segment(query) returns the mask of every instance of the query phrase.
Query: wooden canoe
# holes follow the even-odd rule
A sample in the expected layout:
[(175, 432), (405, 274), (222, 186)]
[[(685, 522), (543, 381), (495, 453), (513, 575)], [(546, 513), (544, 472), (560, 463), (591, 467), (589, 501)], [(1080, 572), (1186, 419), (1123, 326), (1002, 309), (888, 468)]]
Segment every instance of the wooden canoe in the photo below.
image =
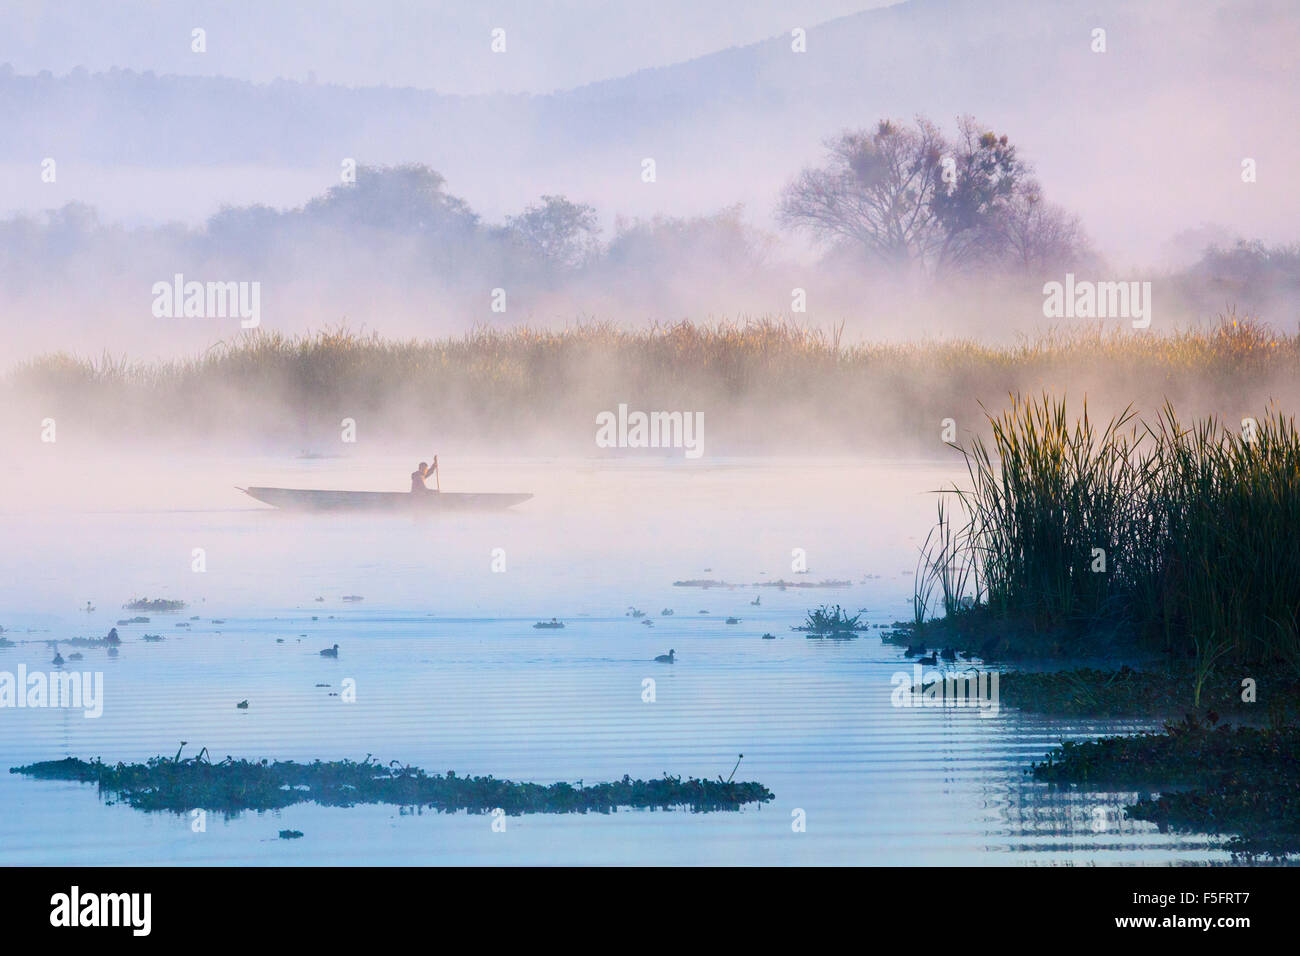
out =
[(318, 512), (325, 511), (352, 511), (425, 512), (501, 510), (530, 499), (534, 495), (525, 493), (459, 493), (430, 491), (426, 493), (347, 491), (250, 487), (239, 489), (255, 499), (283, 510)]

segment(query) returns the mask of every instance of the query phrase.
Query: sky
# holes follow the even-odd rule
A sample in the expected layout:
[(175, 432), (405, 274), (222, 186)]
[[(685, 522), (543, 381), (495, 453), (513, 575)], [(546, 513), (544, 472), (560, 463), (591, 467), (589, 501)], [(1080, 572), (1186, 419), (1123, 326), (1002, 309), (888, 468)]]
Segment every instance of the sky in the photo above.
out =
[[(53, 4), (40, 0), (7, 0), (0, 8), (0, 59), (22, 74), (49, 70), (59, 76), (81, 66), (93, 72), (116, 67), (191, 75), (218, 75), (264, 83), (279, 78), (341, 84), (407, 86), (465, 95), (498, 92), (543, 94), (685, 60), (868, 9), (891, 5), (893, 0), (746, 0), (742, 7), (716, 0), (656, 0), (651, 4), (589, 0), (437, 0), (373, 0), (369, 2), (245, 0), (218, 3), (75, 0)], [(507, 56), (491, 55), (492, 30), (504, 28)], [(206, 30), (206, 53), (191, 52), (191, 32), (195, 27)]]

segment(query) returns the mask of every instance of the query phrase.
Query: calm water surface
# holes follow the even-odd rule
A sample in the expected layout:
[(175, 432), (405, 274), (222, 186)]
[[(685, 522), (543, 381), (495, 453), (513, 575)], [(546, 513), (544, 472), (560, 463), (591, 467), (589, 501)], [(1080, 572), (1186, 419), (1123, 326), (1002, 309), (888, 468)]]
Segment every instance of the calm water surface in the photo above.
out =
[[(328, 809), (308, 804), (226, 820), (209, 813), (206, 832), (193, 833), (189, 816), (146, 814), (99, 798), (93, 787), (0, 773), (0, 862), (64, 864), (694, 864), (1200, 864), (1230, 860), (1211, 837), (1166, 834), (1119, 811), (1138, 794), (1055, 789), (1028, 779), (1024, 770), (1063, 738), (1148, 728), (1139, 723), (1053, 720), (1003, 709), (995, 719), (967, 711), (891, 707), (891, 675), (911, 666), (874, 631), (845, 642), (810, 640), (789, 629), (820, 601), (838, 602), (880, 625), (909, 616), (915, 548), (933, 519), (933, 488), (960, 475), (935, 465), (849, 461), (463, 461), (444, 476), (444, 490), (534, 491), (538, 496), (512, 513), (437, 517), (291, 516), (264, 510), (232, 485), (400, 489), (413, 463), (384, 459), (148, 462), (127, 458), (95, 464), (120, 481), (71, 479), (65, 461), (7, 466), (0, 489), (15, 507), (0, 515), (0, 619), (15, 646), (0, 650), (0, 670), (49, 668), (51, 640), (104, 635), (132, 596), (184, 598), (190, 609), (125, 628), (119, 657), (88, 647), (75, 667), (104, 672), (104, 712), (97, 720), (74, 710), (0, 710), (0, 766), (72, 755), (131, 761), (206, 746), (213, 757), (396, 759), (428, 769), (542, 782), (730, 774), (768, 785), (776, 800), (733, 813), (647, 812), (509, 817), (505, 832), (493, 832), (490, 816), (373, 806)], [(777, 579), (853, 581), (833, 592), (752, 586)], [(672, 586), (695, 577), (745, 585), (705, 590)], [(331, 695), (347, 677), (356, 681), (356, 703)], [(563, 631), (534, 630), (533, 621), (556, 616), (568, 623)], [(806, 554), (807, 575), (790, 570), (794, 548)], [(626, 615), (630, 605), (646, 611), (652, 627)], [(303, 830), (302, 840), (279, 841), (279, 829)], [(671, 647), (678, 653), (673, 666), (652, 662)], [(655, 702), (643, 701), (644, 679), (655, 680)], [(203, 549), (206, 571), (192, 570), (195, 548)], [(792, 831), (792, 813), (806, 816), (806, 832)], [(317, 653), (338, 642), (338, 661)], [(499, 547), (507, 570), (491, 570)]]

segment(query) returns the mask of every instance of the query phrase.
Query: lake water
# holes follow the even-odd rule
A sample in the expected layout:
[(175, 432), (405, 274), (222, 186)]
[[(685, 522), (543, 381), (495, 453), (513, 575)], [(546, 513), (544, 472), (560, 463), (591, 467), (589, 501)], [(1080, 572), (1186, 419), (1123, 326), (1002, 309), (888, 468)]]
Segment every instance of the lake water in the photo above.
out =
[[(744, 753), (736, 778), (765, 783), (776, 799), (732, 813), (648, 812), (510, 817), (500, 833), (489, 816), (374, 806), (327, 808), (306, 804), (227, 820), (210, 813), (203, 833), (186, 816), (144, 813), (102, 800), (92, 786), (0, 774), (0, 862), (11, 864), (963, 864), (1185, 864), (1229, 861), (1212, 838), (1161, 833), (1151, 824), (1124, 820), (1120, 808), (1138, 795), (1055, 789), (1028, 779), (1024, 771), (1063, 738), (1148, 728), (1134, 722), (1054, 720), (1012, 711), (902, 709), (891, 706), (891, 676), (912, 666), (874, 630), (852, 641), (811, 640), (790, 630), (818, 602), (839, 603), (881, 625), (909, 616), (916, 547), (934, 519), (934, 489), (961, 476), (937, 464), (823, 460), (444, 460), (443, 490), (532, 491), (537, 497), (508, 513), (449, 516), (292, 516), (268, 510), (234, 490), (234, 485), (402, 489), (414, 462), (392, 459), (188, 459), (182, 463), (60, 450), (60, 457), (4, 463), (0, 481), (0, 623), (16, 646), (0, 649), (0, 670), (50, 669), (50, 641), (105, 634), (135, 596), (182, 598), (190, 608), (123, 628), (120, 655), (85, 647), (76, 668), (104, 673), (104, 713), (96, 720), (70, 709), (0, 709), (0, 766), (71, 756), (130, 761), (206, 747), (213, 757), (398, 760), (428, 769), (545, 782), (673, 775), (725, 777)], [(851, 579), (842, 590), (796, 590), (752, 585), (777, 580)], [(744, 585), (731, 590), (673, 587), (674, 579), (713, 578)], [(564, 631), (535, 630), (532, 622), (554, 616), (567, 622)], [(355, 680), (356, 702), (329, 695)], [(629, 605), (644, 610), (653, 627), (627, 615)], [(301, 840), (279, 840), (280, 829), (302, 830)], [(642, 699), (645, 679), (654, 679), (654, 701)], [(676, 664), (653, 662), (672, 647)], [(317, 654), (337, 642), (337, 661)], [(793, 572), (801, 548), (808, 572)]]

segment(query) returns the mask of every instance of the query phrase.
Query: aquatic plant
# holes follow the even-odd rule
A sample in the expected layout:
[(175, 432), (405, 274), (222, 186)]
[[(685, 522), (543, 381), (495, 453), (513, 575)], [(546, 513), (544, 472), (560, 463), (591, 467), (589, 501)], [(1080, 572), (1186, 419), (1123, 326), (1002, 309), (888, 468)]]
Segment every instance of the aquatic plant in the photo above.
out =
[(589, 408), (603, 408), (613, 383), (621, 393), (642, 395), (649, 408), (710, 408), (716, 434), (746, 434), (746, 447), (814, 448), (836, 438), (846, 447), (930, 448), (933, 424), (945, 417), (975, 421), (982, 401), (1052, 381), (1094, 394), (1116, 394), (1114, 383), (1124, 383), (1126, 398), (1153, 408), (1167, 395), (1189, 414), (1264, 402), (1271, 382), (1294, 381), (1300, 373), (1300, 335), (1233, 318), (1212, 326), (1160, 334), (1095, 326), (1049, 332), (1005, 347), (973, 339), (848, 344), (832, 330), (809, 329), (774, 317), (734, 322), (657, 324), (633, 330), (613, 322), (578, 321), (563, 329), (482, 328), (458, 337), (435, 340), (391, 340), (338, 327), (298, 337), (257, 329), (188, 359), (141, 362), (53, 353), (0, 371), (0, 404), (10, 408), (21, 399), (54, 414), (68, 414), (107, 434), (127, 434), (145, 427), (158, 438), (192, 432), (241, 438), (274, 436), (297, 443), (333, 424), (334, 408), (384, 415), (388, 435), (395, 438), (434, 416), (451, 432), (556, 443), (558, 435), (591, 444), (586, 423)]
[(1167, 402), (1152, 424), (1141, 423), (1129, 407), (1098, 431), (1085, 404), (1077, 421), (1068, 419), (1065, 399), (1013, 397), (1011, 409), (991, 417), (992, 448), (976, 437), (964, 455), (971, 485), (953, 491), (966, 515), (967, 525), (956, 530), (940, 502), (940, 520), (919, 561), (913, 597), (919, 624), (937, 586), (949, 616), (964, 611), (962, 597), (999, 620), (1012, 621), (1054, 641), (1065, 631), (1097, 651), (1097, 641), (1120, 633), (1159, 647), (1175, 658), (1195, 661), (1199, 676), (1194, 695), (1219, 663), (1282, 664), (1300, 673), (1300, 553), (1294, 547), (1294, 529), (1300, 526), (1300, 441), (1293, 420), (1276, 411), (1234, 432), (1212, 417), (1185, 428)]
[(130, 600), (122, 608), (129, 610), (161, 612), (173, 612), (183, 610), (188, 606), (186, 602), (180, 600), (160, 599), (150, 599), (142, 597)]
[(697, 812), (739, 809), (746, 804), (770, 802), (775, 796), (762, 784), (670, 776), (646, 780), (624, 776), (621, 780), (590, 785), (519, 783), (487, 776), (458, 776), (453, 770), (441, 776), (394, 761), (386, 766), (370, 760), (301, 763), (226, 759), (212, 764), (203, 750), (197, 757), (181, 759), (179, 749), (175, 758), (155, 757), (142, 764), (110, 764), (71, 757), (11, 768), (10, 772), (46, 780), (64, 780), (96, 783), (101, 794), (109, 794), (140, 810), (185, 813), (199, 807), (233, 816), (247, 810), (278, 809), (306, 801), (334, 807), (378, 803), (480, 813), (500, 808), (508, 814), (614, 812), (621, 808), (662, 809), (685, 807)]
[(1120, 787), (1137, 789), (1166, 788), (1155, 800), (1144, 799), (1124, 809), (1130, 817), (1184, 830), (1236, 834), (1229, 847), (1243, 852), (1300, 853), (1300, 729), (1294, 726), (1263, 729), (1217, 725), (1216, 714), (1203, 721), (1190, 715), (1178, 722), (1166, 723), (1164, 732), (1104, 738), (1085, 742), (1068, 741), (1030, 769), (1037, 779), (1105, 788)]
[[(1148, 717), (1168, 718), (1184, 713), (1193, 697), (1197, 674), (1189, 662), (1178, 663), (1146, 671), (1123, 666), (1116, 670), (1089, 668), (1039, 671), (1014, 670), (1001, 672), (1001, 702), (1021, 710), (1058, 716), (1121, 718)], [(1285, 726), (1300, 716), (1300, 679), (1275, 670), (1257, 674), (1257, 702), (1243, 700), (1239, 674), (1219, 674), (1204, 683), (1200, 700), (1202, 708), (1243, 720), (1264, 722), (1272, 726)]]
[(869, 629), (869, 625), (860, 622), (864, 610), (860, 610), (858, 614), (850, 616), (839, 604), (833, 606), (823, 605), (807, 613), (804, 624), (792, 628), (792, 630), (820, 635), (833, 634), (846, 634)]

